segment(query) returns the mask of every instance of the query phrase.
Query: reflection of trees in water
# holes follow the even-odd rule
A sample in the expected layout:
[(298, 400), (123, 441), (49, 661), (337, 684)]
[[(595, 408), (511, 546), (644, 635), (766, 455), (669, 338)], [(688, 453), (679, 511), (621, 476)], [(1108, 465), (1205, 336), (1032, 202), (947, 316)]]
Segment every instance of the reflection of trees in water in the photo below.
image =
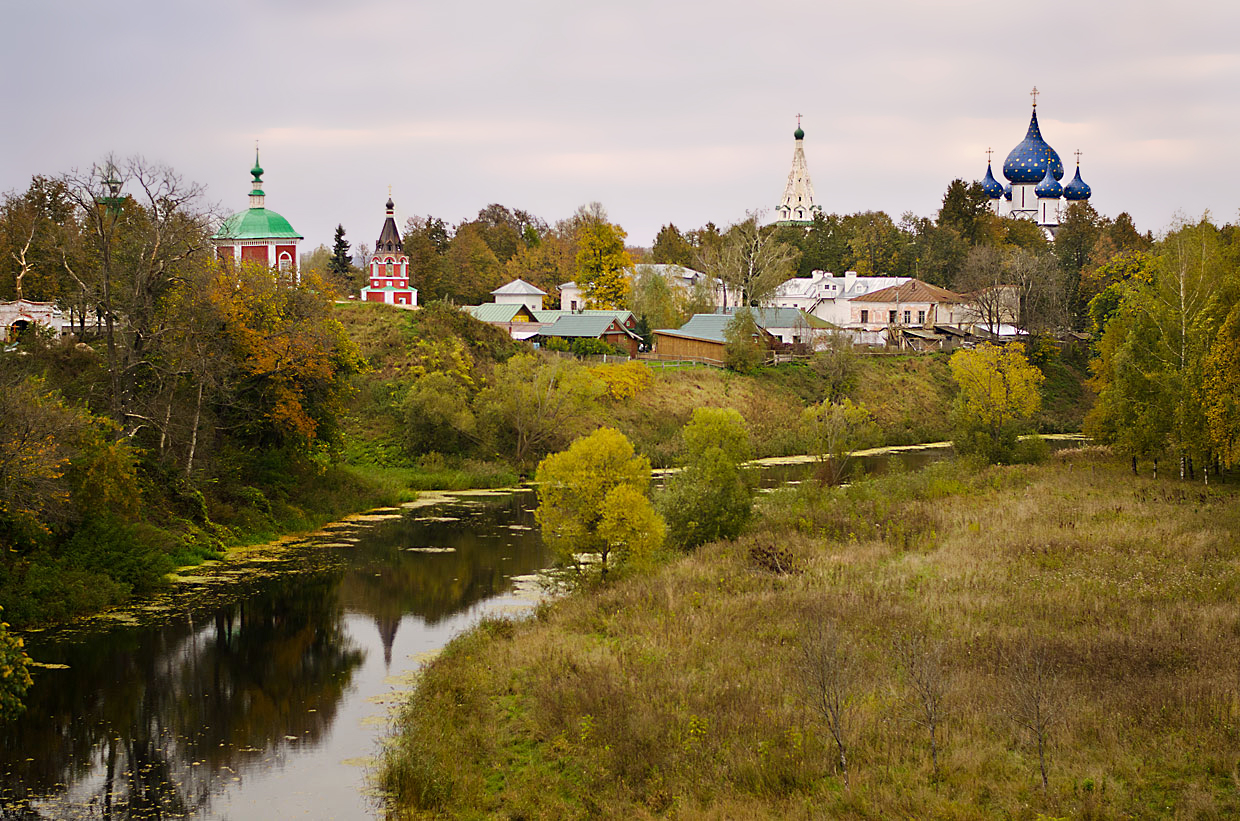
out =
[[(385, 660), (390, 662), (390, 648), (401, 618), (410, 613), (432, 625), (506, 589), (512, 576), (529, 573), (546, 566), (547, 556), (531, 512), (533, 493), (526, 492), (478, 499), (476, 504), (437, 507), (432, 511), (418, 511), (422, 517), (451, 516), (459, 521), (437, 522), (414, 518), (390, 522), (371, 531), (357, 547), (341, 585), (341, 599), (350, 610), (373, 616), (385, 649)], [(410, 552), (411, 547), (453, 548), (453, 552), (430, 553)], [(514, 531), (508, 525), (520, 525), (531, 529)]]
[[(322, 575), (284, 580), (266, 592), (217, 611), (207, 625), (183, 623), (157, 631), (133, 630), (93, 636), (84, 644), (60, 648), (69, 669), (41, 671), (40, 676), (54, 680), (32, 690), (27, 714), (6, 729), (0, 748), (5, 763), (0, 818), (74, 818), (155, 819), (177, 817), (207, 804), (213, 789), (276, 755), (292, 743), (314, 745), (331, 725), (342, 694), (364, 655), (348, 643), (342, 629), (336, 577)], [(52, 797), (37, 812), (31, 805), (46, 796)]]

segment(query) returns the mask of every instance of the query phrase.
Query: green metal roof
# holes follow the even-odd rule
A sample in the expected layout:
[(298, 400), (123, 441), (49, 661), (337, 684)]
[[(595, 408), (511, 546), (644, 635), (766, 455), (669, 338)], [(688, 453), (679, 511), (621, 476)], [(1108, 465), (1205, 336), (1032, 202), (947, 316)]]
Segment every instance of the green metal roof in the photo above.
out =
[(485, 303), (480, 305), (464, 308), (477, 319), (484, 322), (497, 323), (505, 323), (512, 322), (515, 316), (524, 312), (528, 317), (530, 313), (526, 306), (520, 303), (508, 304)]
[(542, 323), (553, 323), (563, 316), (606, 316), (616, 319), (620, 324), (624, 325), (634, 318), (631, 311), (620, 309), (585, 309), (571, 310), (550, 309), (546, 310), (537, 310), (533, 312), (536, 319)]
[(539, 330), (539, 335), (546, 337), (599, 338), (606, 332), (613, 321), (620, 325), (621, 331), (633, 337), (633, 333), (624, 328), (618, 320), (608, 312), (593, 315), (568, 313), (560, 316), (550, 325)]
[(265, 239), (280, 238), (299, 239), (303, 238), (281, 214), (265, 208), (252, 208), (232, 215), (226, 219), (215, 234), (213, 239)]

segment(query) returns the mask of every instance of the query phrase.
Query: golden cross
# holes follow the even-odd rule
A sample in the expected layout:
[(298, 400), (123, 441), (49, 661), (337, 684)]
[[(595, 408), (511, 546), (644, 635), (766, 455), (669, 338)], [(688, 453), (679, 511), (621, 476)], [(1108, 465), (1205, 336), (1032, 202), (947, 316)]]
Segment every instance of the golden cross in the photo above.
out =
[(1080, 149), (1078, 149), (1073, 153), (1075, 153), (1077, 165), (1079, 168), (1080, 161), (1080, 157), (1082, 153)]
[(1033, 107), (1036, 108), (1037, 102), (1037, 97), (1040, 92), (1038, 90), (1036, 86), (1034, 86), (1031, 92), (1031, 96), (1033, 101)]
[(988, 156), (988, 165), (990, 164), (992, 157), (993, 153), (994, 153), (992, 148), (988, 147), (985, 152)]

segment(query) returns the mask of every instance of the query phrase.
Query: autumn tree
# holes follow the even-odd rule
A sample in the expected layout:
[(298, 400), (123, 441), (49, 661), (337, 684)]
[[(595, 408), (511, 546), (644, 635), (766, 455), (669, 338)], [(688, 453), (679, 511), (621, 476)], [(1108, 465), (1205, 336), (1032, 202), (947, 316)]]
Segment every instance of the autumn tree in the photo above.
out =
[(837, 402), (827, 401), (806, 407), (801, 415), (800, 425), (806, 440), (807, 452), (814, 456), (818, 464), (819, 481), (823, 484), (838, 484), (845, 472), (853, 450), (857, 449), (871, 434), (874, 426), (871, 414), (863, 405), (855, 404), (847, 397)]
[(576, 259), (576, 283), (581, 289), (589, 308), (619, 308), (625, 305), (629, 289), (628, 272), (633, 266), (633, 261), (624, 247), (625, 231), (617, 225), (599, 219), (590, 221), (581, 228), (577, 236), (578, 249)]
[(536, 475), (539, 503), (536, 513), (545, 541), (556, 553), (561, 563), (579, 565), (581, 554), (595, 554), (601, 575), (605, 580), (613, 557), (622, 563), (644, 560), (661, 546), (666, 528), (651, 506), (647, 494), (651, 473), (649, 461), (636, 453), (625, 436), (613, 428), (601, 428), (586, 436), (579, 438), (565, 451), (548, 456), (539, 464)]
[(975, 348), (958, 350), (951, 356), (950, 369), (959, 390), (953, 410), (953, 419), (956, 429), (955, 448), (962, 453), (978, 453), (993, 463), (1011, 459), (1015, 453), (1017, 439), (1022, 427), (1040, 407), (1041, 399), (1039, 388), (1044, 378), (1040, 371), (1030, 363), (1017, 345), (997, 346), (986, 343)]
[(529, 354), (519, 354), (496, 367), (491, 377), (476, 398), (474, 406), (481, 436), (498, 452), (503, 453), (519, 465), (526, 466), (546, 453), (567, 443), (587, 420), (604, 389), (603, 384), (586, 369), (571, 361), (559, 358), (545, 359)]
[(632, 287), (628, 296), (627, 307), (638, 317), (643, 317), (652, 329), (678, 328), (688, 317), (686, 294), (680, 286), (671, 282), (661, 271), (651, 266), (638, 264), (634, 269)]
[(758, 324), (751, 309), (747, 307), (742, 307), (737, 310), (724, 329), (725, 347), (725, 365), (728, 369), (741, 373), (750, 373), (763, 363), (766, 354), (765, 333)]
[(991, 215), (989, 204), (989, 197), (983, 189), (980, 182), (967, 183), (961, 179), (955, 179), (949, 185), (945, 193), (937, 217), (938, 226), (952, 229), (970, 245), (982, 244), (988, 239), (986, 225)]

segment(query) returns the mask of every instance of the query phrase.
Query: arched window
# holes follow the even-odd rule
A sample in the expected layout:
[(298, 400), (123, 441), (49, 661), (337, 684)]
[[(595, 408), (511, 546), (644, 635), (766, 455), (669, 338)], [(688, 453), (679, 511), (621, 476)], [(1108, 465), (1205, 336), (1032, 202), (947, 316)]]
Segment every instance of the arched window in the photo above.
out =
[(292, 270), (292, 256), (287, 252), (281, 252), (279, 259), (279, 270), (282, 272), (287, 272)]
[(385, 264), (385, 274), (389, 277), (393, 275), (394, 271), (394, 261), (389, 258)]

